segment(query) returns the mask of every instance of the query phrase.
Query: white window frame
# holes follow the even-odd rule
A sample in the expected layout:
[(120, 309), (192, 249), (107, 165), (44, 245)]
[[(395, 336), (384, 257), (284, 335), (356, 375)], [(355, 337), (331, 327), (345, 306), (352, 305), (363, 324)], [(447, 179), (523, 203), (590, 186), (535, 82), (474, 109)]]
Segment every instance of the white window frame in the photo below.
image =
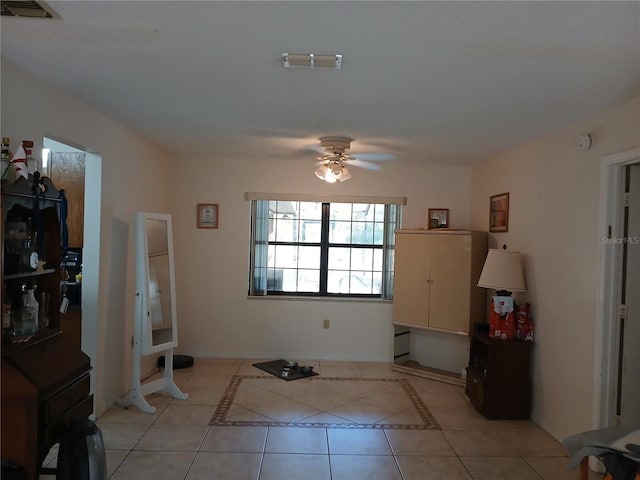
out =
[[(401, 227), (402, 206), (406, 204), (406, 197), (335, 196), (331, 197), (312, 195), (255, 193), (246, 193), (245, 198), (251, 202), (251, 225), (249, 289), (248, 293), (250, 297), (280, 297), (284, 296), (303, 297), (381, 299), (392, 299), (393, 285), (393, 263), (395, 248), (395, 230)], [(269, 211), (269, 200), (293, 202), (315, 202), (325, 204), (345, 203), (352, 204), (370, 204), (385, 205), (383, 243), (380, 247), (371, 247), (381, 249), (383, 253), (383, 268), (381, 292), (373, 294), (333, 292), (326, 292), (326, 283), (320, 286), (317, 291), (309, 292), (276, 291), (268, 288), (267, 271), (267, 251), (270, 243), (265, 237), (268, 233)], [(323, 228), (328, 228), (330, 221), (327, 215), (323, 221)], [(329, 265), (325, 262), (320, 266), (326, 273)], [(330, 248), (331, 244), (324, 244), (322, 248)], [(358, 248), (359, 244), (353, 242), (354, 248)]]

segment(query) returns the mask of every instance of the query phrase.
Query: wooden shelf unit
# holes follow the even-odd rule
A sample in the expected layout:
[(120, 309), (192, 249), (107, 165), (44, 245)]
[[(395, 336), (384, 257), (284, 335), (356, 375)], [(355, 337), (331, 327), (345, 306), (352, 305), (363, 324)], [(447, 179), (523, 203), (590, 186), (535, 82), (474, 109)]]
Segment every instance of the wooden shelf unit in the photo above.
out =
[(90, 359), (73, 345), (72, 341), (58, 330), (40, 330), (33, 339), (26, 343), (4, 345), (2, 353), (1, 376), (2, 399), (1, 412), (2, 457), (9, 459), (24, 468), (28, 480), (37, 479), (44, 460), (51, 447), (60, 440), (61, 435), (73, 419), (86, 418), (93, 412), (93, 397), (90, 393)]
[(471, 338), (469, 361), (467, 369), (466, 387), (465, 392), (478, 412), (490, 419), (526, 419), (530, 418), (531, 398), (531, 377), (530, 373), (531, 363), (532, 342), (492, 339), (485, 334), (474, 333)]
[[(86, 419), (93, 411), (93, 396), (90, 392), (90, 360), (72, 340), (60, 331), (61, 238), (62, 234), (60, 217), (61, 205), (60, 193), (47, 177), (43, 177), (41, 185), (35, 185), (31, 174), (28, 180), (22, 177), (14, 183), (2, 182), (2, 214), (0, 233), (2, 237), (2, 266), (0, 273), (2, 277), (3, 295), (11, 301), (12, 312), (18, 316), (21, 306), (22, 284), (37, 285), (36, 293), (46, 293), (49, 299), (48, 308), (41, 308), (40, 314), (49, 318), (49, 327), (41, 325), (34, 335), (15, 337), (8, 331), (2, 333), (0, 426), (1, 432), (1, 457), (15, 463), (24, 469), (27, 480), (36, 480), (41, 472), (52, 473), (41, 466), (51, 447), (60, 441), (62, 435), (74, 419)], [(45, 265), (30, 271), (20, 260), (19, 237), (12, 238), (7, 227), (8, 222), (18, 233), (21, 229), (12, 223), (23, 223), (25, 218), (37, 219), (34, 225), (37, 229), (33, 247)], [(39, 187), (45, 188), (44, 194)]]

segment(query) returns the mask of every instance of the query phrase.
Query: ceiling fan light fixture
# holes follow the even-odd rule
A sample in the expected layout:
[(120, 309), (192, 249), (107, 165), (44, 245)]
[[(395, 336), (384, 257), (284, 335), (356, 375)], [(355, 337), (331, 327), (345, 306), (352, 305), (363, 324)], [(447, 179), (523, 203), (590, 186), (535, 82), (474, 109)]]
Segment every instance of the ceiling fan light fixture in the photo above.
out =
[(323, 154), (317, 158), (319, 167), (315, 172), (316, 176), (324, 181), (333, 183), (337, 180), (342, 182), (351, 178), (351, 174), (346, 165), (371, 170), (380, 170), (381, 167), (367, 160), (386, 160), (395, 158), (393, 154), (379, 153), (373, 153), (351, 154), (348, 152), (354, 139), (349, 137), (337, 135), (319, 137), (321, 149), (313, 148), (314, 151), (318, 151)]
[(330, 171), (329, 166), (325, 164), (316, 169), (314, 173), (320, 179), (324, 181), (328, 181), (327, 179), (327, 175), (330, 175)]
[(342, 166), (341, 173), (340, 177), (338, 179), (342, 182), (347, 180), (351, 178), (351, 175), (347, 167), (346, 166)]
[(322, 165), (318, 168), (314, 172), (316, 176), (320, 179), (329, 183), (334, 183), (338, 180), (342, 182), (348, 180), (351, 176), (350, 172), (343, 164), (338, 161), (332, 161)]

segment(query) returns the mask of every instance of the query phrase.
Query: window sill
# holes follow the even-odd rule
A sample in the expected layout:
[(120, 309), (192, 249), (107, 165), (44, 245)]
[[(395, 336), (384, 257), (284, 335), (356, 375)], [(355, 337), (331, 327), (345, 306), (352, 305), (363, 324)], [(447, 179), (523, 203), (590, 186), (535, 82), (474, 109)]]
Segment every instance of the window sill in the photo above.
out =
[(252, 300), (277, 300), (292, 301), (333, 302), (347, 302), (370, 303), (383, 303), (388, 304), (392, 303), (392, 299), (371, 298), (361, 297), (346, 297), (302, 296), (272, 295), (270, 296), (247, 296), (247, 299)]

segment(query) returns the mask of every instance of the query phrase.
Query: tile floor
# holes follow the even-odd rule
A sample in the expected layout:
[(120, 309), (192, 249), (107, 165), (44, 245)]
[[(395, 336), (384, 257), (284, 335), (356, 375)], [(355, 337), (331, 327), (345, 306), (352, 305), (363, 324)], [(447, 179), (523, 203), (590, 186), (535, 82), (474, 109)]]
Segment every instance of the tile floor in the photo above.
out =
[[(115, 480), (200, 480), (204, 479), (239, 480), (425, 480), (551, 480), (578, 479), (578, 472), (566, 470), (567, 459), (562, 445), (531, 421), (489, 421), (476, 412), (465, 397), (464, 388), (391, 371), (389, 364), (352, 362), (311, 362), (322, 377), (375, 378), (407, 378), (443, 430), (386, 428), (339, 428), (264, 426), (257, 424), (244, 426), (208, 425), (232, 375), (269, 375), (250, 365), (260, 360), (230, 360), (196, 359), (194, 367), (174, 372), (176, 384), (190, 397), (186, 400), (176, 400), (159, 393), (146, 397), (157, 409), (153, 415), (140, 412), (135, 408), (113, 407), (98, 419), (105, 443), (109, 478)], [(302, 421), (311, 417), (320, 422), (376, 423), (400, 412), (411, 408), (402, 392), (363, 392), (354, 387), (357, 382), (345, 381), (342, 389), (311, 389), (308, 380), (284, 381), (275, 378), (268, 389), (252, 388), (240, 389), (226, 418), (257, 421)], [(55, 447), (47, 460), (55, 462)], [(42, 480), (55, 478), (42, 474)], [(348, 404), (361, 406), (359, 411)]]

